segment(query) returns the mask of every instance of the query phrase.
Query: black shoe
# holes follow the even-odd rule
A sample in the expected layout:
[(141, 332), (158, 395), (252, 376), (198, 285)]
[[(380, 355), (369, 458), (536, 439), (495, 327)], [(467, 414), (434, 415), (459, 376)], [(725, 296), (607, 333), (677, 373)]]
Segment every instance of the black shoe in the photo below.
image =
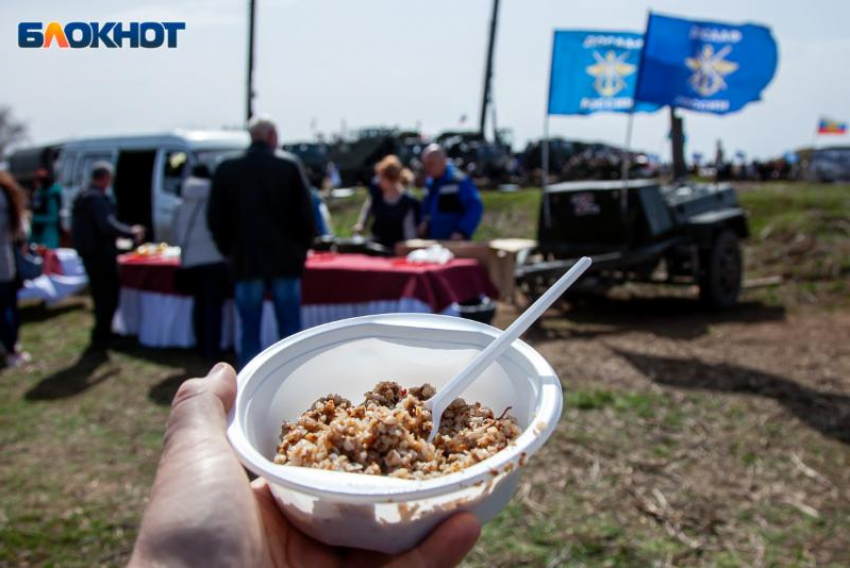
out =
[(92, 338), (86, 350), (91, 352), (104, 351), (108, 350), (112, 346), (112, 341), (108, 338)]
[(102, 335), (97, 335), (93, 334), (91, 340), (91, 346), (95, 348), (103, 350), (112, 347), (120, 346), (125, 340), (124, 336), (113, 333)]

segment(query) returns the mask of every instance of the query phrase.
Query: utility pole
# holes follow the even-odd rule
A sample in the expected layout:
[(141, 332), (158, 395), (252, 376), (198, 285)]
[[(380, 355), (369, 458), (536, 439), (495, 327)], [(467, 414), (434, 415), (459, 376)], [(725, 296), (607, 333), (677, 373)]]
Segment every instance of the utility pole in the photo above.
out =
[(683, 118), (677, 115), (675, 107), (670, 106), (671, 135), (673, 175), (674, 181), (680, 180), (685, 178), (687, 174), (684, 151), (684, 143)]
[(247, 73), (246, 110), (246, 122), (250, 120), (254, 115), (253, 102), (254, 93), (253, 88), (254, 46), (255, 18), (255, 0), (249, 0), (248, 31), (248, 50)]
[(485, 135), (485, 131), (487, 111), (491, 101), (491, 86), (493, 70), (493, 61), (499, 4), (499, 0), (493, 0), (493, 6), (491, 23), (490, 27), (488, 48), (485, 71), (483, 93), (480, 116), (479, 131), (483, 138)]

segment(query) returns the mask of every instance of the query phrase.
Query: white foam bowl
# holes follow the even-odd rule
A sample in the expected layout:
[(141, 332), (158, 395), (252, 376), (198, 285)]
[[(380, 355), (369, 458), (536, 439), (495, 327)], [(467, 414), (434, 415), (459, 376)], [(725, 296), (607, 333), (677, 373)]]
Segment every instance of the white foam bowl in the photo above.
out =
[(483, 524), (499, 513), (510, 500), (519, 478), (519, 469), (554, 431), (562, 410), (562, 389), (555, 372), (542, 356), (522, 341), (517, 341), (461, 395), (469, 402), (480, 402), (499, 414), (509, 406), (523, 433), (502, 452), (461, 472), (422, 481), (278, 465), (273, 463), (282, 422), (298, 418), (316, 400), (333, 392), (359, 404), (378, 381), (393, 380), (408, 388), (428, 382), (440, 389), (501, 331), (493, 327), (462, 318), (425, 314), (389, 314), (348, 319), (312, 328), (276, 343), (256, 357), (239, 373), (237, 398), (228, 419), (228, 437), (238, 457), (248, 469), (267, 480), (282, 512), (298, 529), (324, 543), (394, 553), (413, 548), (447, 517), (462, 510), (472, 511)]

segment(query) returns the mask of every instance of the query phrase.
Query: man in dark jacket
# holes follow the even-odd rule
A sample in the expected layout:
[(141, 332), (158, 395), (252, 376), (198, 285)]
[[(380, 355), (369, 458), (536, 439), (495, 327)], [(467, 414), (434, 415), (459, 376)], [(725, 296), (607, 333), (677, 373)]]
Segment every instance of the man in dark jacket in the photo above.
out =
[(259, 352), (262, 307), (267, 291), (272, 297), (280, 338), (300, 331), (301, 288), (300, 283), (308, 249), (312, 242), (314, 227), (311, 199), (303, 168), (296, 157), (276, 150), (278, 139), (275, 124), (265, 119), (253, 119), (248, 126), (253, 143), (243, 156), (220, 163), (214, 176), (208, 208), (208, 223), (214, 240), (221, 253), (229, 260), (234, 281), (234, 298), (241, 324), (241, 340), (237, 350), (240, 369)]
[(74, 245), (81, 257), (89, 279), (89, 285), (94, 302), (95, 324), (92, 334), (92, 345), (96, 347), (106, 347), (112, 338), (112, 320), (118, 305), (120, 285), (117, 262), (116, 238), (121, 237), (132, 238), (138, 244), (144, 236), (144, 226), (129, 226), (117, 220), (114, 204), (106, 192), (112, 182), (113, 168), (109, 162), (102, 161), (93, 164), (89, 188), (82, 191), (76, 199), (73, 206), (72, 233)]

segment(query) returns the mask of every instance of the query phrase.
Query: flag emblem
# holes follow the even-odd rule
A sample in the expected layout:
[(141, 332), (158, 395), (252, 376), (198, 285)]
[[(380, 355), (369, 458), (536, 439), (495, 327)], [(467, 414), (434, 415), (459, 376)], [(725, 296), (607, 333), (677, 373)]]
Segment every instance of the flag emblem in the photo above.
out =
[(847, 130), (847, 123), (827, 118), (821, 118), (818, 124), (818, 134), (846, 134)]
[(609, 51), (603, 56), (598, 51), (594, 51), (593, 56), (596, 63), (586, 68), (587, 73), (595, 78), (594, 88), (600, 96), (609, 97), (616, 95), (626, 87), (625, 77), (632, 75), (636, 70), (636, 65), (625, 63), (630, 53), (626, 51), (619, 54), (613, 51)]
[(749, 103), (760, 100), (762, 92), (772, 80), (776, 70), (778, 59), (778, 47), (768, 27), (751, 24), (737, 25), (719, 22), (700, 21), (650, 14), (638, 68), (634, 100), (717, 114), (726, 114), (740, 110)]
[(686, 58), (685, 64), (694, 72), (689, 79), (689, 84), (700, 96), (709, 97), (727, 88), (725, 77), (738, 69), (739, 64), (725, 60), (733, 48), (727, 45), (715, 53), (714, 48), (711, 44), (704, 44), (698, 54), (694, 57)]
[(588, 192), (584, 193), (579, 193), (572, 196), (571, 201), (574, 215), (578, 217), (581, 216), (596, 215), (600, 214), (600, 207), (596, 202), (593, 193)]
[(586, 115), (598, 112), (654, 112), (660, 107), (650, 103), (635, 103), (632, 96), (639, 73), (638, 61), (644, 44), (642, 33), (626, 32), (578, 30), (558, 30), (554, 32), (551, 64), (548, 115)]

